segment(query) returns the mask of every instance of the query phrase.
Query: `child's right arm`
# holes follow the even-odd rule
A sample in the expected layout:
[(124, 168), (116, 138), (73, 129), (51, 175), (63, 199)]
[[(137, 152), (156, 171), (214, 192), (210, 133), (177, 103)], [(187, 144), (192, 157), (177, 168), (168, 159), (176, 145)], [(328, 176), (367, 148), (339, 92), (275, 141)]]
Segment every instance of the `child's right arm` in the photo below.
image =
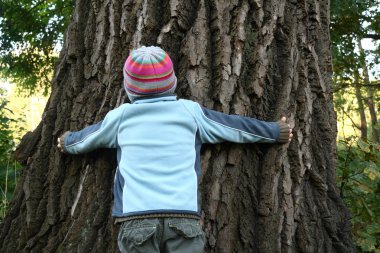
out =
[(184, 101), (185, 106), (194, 116), (199, 128), (200, 137), (203, 143), (219, 143), (225, 141), (241, 143), (250, 143), (254, 142), (269, 143), (285, 143), (291, 140), (292, 136), (292, 130), (288, 124), (286, 124), (286, 119), (284, 116), (279, 122), (268, 122), (237, 115), (230, 115), (207, 109), (194, 102), (190, 103)]
[(71, 154), (81, 154), (89, 152), (98, 148), (116, 148), (117, 144), (117, 134), (119, 125), (119, 121), (121, 117), (121, 111), (118, 107), (117, 109), (112, 110), (107, 114), (103, 120), (93, 125), (91, 125), (79, 131), (72, 132), (68, 131), (60, 137), (58, 139), (58, 143), (57, 147), (63, 152)]

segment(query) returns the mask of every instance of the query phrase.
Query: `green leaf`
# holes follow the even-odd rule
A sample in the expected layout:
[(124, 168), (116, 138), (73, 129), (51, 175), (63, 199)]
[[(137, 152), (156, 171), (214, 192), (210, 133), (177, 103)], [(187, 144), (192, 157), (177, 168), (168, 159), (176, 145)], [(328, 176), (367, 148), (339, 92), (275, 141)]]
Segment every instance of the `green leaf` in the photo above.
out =
[[(367, 231), (370, 235), (374, 235), (379, 234), (380, 236), (380, 223), (373, 223), (375, 224), (371, 224), (367, 226)], [(380, 237), (379, 238), (380, 240)]]
[(370, 152), (370, 144), (362, 139), (359, 139), (357, 143), (359, 148), (361, 149), (361, 151), (368, 153)]

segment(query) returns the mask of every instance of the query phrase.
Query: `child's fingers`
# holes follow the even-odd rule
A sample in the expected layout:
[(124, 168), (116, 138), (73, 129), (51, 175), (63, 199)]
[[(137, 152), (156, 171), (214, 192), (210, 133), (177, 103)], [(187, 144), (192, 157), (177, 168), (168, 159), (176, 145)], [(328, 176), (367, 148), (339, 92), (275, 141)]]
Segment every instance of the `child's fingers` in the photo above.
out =
[[(291, 128), (290, 124), (287, 124), (289, 128), (289, 141), (290, 143), (293, 137), (293, 134), (292, 133), (293, 129)], [(284, 123), (286, 123), (287, 119), (286, 116), (282, 116), (280, 120), (281, 121)]]
[(289, 140), (290, 143), (293, 137), (293, 133), (292, 132), (293, 130), (290, 126), (291, 125), (287, 125), (289, 126)]
[(293, 134), (291, 132), (289, 135), (289, 141), (290, 143), (293, 137)]
[(58, 138), (57, 141), (57, 148), (62, 152), (63, 152), (63, 148), (61, 142), (61, 138)]
[[(292, 132), (293, 130), (290, 125), (291, 124), (287, 124), (289, 128), (289, 140), (290, 142), (293, 136)], [(281, 119), (282, 122), (286, 123), (287, 119), (284, 115)]]

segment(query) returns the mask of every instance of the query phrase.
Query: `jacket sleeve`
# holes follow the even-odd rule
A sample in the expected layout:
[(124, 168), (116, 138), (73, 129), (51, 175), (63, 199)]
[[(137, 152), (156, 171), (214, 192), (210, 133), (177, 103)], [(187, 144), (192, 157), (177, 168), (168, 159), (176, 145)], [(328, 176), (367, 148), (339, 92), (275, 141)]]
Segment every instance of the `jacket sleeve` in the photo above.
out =
[(79, 131), (73, 132), (69, 132), (64, 135), (64, 141), (63, 139), (64, 147), (64, 152), (71, 154), (81, 154), (89, 152), (98, 148), (116, 148), (117, 144), (117, 138), (119, 122), (121, 117), (120, 111), (115, 109), (109, 112), (103, 120), (93, 125), (91, 125)]
[(273, 143), (277, 142), (282, 143), (288, 142), (289, 136), (289, 126), (282, 122), (268, 122), (237, 115), (229, 115), (202, 107), (195, 102), (192, 106), (192, 112), (197, 123), (201, 140), (204, 143), (219, 143), (225, 141), (240, 143), (251, 143), (255, 142), (268, 143)]

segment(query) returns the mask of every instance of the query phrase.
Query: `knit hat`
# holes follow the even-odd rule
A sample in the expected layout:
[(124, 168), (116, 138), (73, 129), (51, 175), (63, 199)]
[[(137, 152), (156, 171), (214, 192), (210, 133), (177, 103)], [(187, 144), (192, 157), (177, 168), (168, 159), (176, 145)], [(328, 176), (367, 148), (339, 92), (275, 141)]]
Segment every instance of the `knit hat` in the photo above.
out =
[(135, 50), (132, 50), (126, 61), (123, 69), (124, 77), (124, 87), (131, 102), (132, 102), (141, 97), (157, 96), (173, 94), (175, 90), (177, 82), (177, 79), (175, 75), (172, 62), (168, 54), (163, 50), (161, 48), (152, 46), (148, 47), (143, 46)]

